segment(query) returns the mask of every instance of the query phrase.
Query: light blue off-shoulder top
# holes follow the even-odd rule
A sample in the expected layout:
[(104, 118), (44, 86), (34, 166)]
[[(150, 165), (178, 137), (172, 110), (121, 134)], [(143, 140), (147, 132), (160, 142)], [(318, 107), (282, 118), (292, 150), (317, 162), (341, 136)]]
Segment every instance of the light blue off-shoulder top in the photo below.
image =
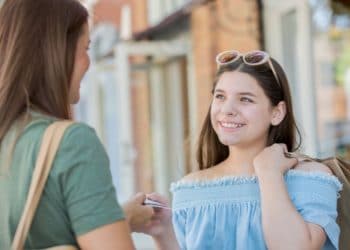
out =
[[(263, 234), (261, 215), (260, 193), (257, 177), (225, 177), (220, 179), (200, 181), (181, 181), (171, 184), (171, 190), (173, 197), (173, 223), (177, 239), (181, 249), (196, 250), (218, 249), (223, 250), (258, 250), (267, 249)], [(285, 175), (285, 183), (292, 202), (305, 221), (319, 225), (326, 231), (327, 239), (323, 249), (338, 249), (338, 242), (340, 230), (336, 222), (337, 214), (336, 206), (341, 184), (336, 177), (322, 172), (306, 172), (298, 170), (290, 170)]]

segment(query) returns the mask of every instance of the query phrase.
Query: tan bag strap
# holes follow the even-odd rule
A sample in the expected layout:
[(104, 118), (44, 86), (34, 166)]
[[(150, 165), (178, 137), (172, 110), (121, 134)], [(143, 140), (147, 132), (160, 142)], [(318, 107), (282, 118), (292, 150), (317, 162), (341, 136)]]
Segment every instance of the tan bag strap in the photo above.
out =
[(24, 244), (34, 216), (37, 207), (43, 190), (51, 168), (54, 159), (60, 143), (65, 131), (73, 122), (71, 121), (58, 121), (53, 123), (45, 130), (42, 141), (39, 151), (28, 194), (27, 198), (21, 218), (16, 231), (12, 245), (12, 249), (15, 250), (23, 249)]

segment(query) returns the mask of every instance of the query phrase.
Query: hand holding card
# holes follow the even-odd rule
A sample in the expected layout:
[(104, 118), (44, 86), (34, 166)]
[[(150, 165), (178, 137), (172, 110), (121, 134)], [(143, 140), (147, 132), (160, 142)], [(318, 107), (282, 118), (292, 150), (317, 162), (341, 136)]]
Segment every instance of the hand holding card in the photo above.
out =
[(158, 208), (166, 209), (171, 210), (171, 208), (159, 202), (152, 200), (148, 198), (146, 198), (143, 203), (144, 205), (153, 207)]

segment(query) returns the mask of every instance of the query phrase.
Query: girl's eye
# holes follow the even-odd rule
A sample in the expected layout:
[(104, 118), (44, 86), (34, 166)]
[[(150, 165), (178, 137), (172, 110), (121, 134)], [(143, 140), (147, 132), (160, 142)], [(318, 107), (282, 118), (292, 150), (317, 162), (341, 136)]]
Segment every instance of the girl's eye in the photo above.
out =
[(215, 97), (215, 99), (218, 99), (223, 100), (224, 99), (224, 95), (220, 94), (216, 94)]
[(241, 100), (243, 102), (248, 102), (252, 103), (254, 101), (252, 100), (251, 99), (246, 97), (242, 97)]

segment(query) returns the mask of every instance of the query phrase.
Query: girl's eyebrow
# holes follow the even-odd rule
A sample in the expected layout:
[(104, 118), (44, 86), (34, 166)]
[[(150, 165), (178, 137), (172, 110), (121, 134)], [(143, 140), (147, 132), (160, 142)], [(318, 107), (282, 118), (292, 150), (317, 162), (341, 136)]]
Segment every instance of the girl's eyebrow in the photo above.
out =
[(250, 92), (240, 92), (239, 95), (243, 95), (248, 96), (256, 97), (256, 95)]
[[(256, 97), (256, 95), (250, 92), (239, 92), (238, 95), (243, 96), (249, 96)], [(214, 93), (216, 92), (225, 93), (225, 91), (221, 89), (216, 89), (215, 88)]]
[(219, 89), (215, 89), (214, 92), (220, 92), (224, 93), (226, 91)]

